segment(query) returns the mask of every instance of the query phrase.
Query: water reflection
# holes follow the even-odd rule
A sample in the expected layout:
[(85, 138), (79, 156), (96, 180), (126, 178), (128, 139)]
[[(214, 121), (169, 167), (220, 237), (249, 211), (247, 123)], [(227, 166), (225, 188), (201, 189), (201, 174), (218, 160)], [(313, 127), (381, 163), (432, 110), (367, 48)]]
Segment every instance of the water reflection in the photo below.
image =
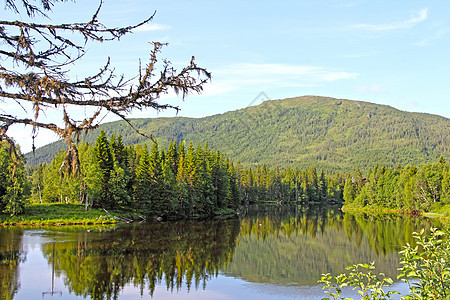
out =
[(19, 282), (19, 275), (18, 268), (19, 264), (25, 260), (25, 254), (21, 247), (21, 238), (23, 234), (23, 230), (20, 228), (4, 228), (0, 227), (0, 299), (11, 300), (20, 287)]
[(285, 210), (276, 207), (271, 210), (264, 207), (264, 213), (259, 212), (256, 216), (244, 217), (241, 222), (241, 232), (232, 262), (225, 271), (229, 275), (239, 277), (247, 281), (287, 285), (314, 285), (323, 273), (329, 273), (336, 275), (346, 271), (346, 266), (356, 263), (376, 262), (377, 272), (382, 272), (393, 278), (397, 277), (400, 257), (398, 253), (406, 243), (414, 244), (412, 237), (412, 232), (431, 227), (431, 221), (402, 215), (391, 215), (343, 214), (338, 210), (323, 209), (295, 210)]
[[(320, 209), (301, 210), (297, 207), (291, 208), (274, 206), (252, 209), (238, 219), (218, 221), (136, 224), (93, 228), (73, 227), (34, 229), (33, 234), (39, 237), (35, 240), (46, 263), (63, 284), (66, 293), (79, 297), (97, 299), (116, 299), (124, 297), (122, 293), (131, 289), (135, 295), (154, 295), (155, 291), (163, 288), (173, 292), (170, 297), (175, 298), (194, 289), (208, 289), (209, 280), (226, 282), (231, 277), (259, 284), (296, 287), (315, 286), (322, 273), (329, 272), (333, 274), (344, 272), (347, 265), (355, 263), (375, 261), (379, 272), (395, 277), (399, 259), (398, 252), (405, 243), (413, 243), (412, 232), (432, 226), (434, 221), (393, 215), (342, 214), (340, 210)], [(14, 228), (10, 229), (0, 228), (0, 269), (0, 299), (13, 299), (15, 293), (20, 289), (21, 276), (18, 266), (24, 262), (27, 248), (21, 244), (29, 243), (27, 229)], [(227, 291), (229, 298), (238, 299), (239, 290)], [(45, 285), (53, 284), (52, 277), (45, 277)], [(35, 294), (42, 295), (42, 287)]]
[[(220, 221), (171, 223), (137, 224), (126, 226), (121, 226), (114, 230), (103, 232), (79, 232), (74, 235), (73, 240), (57, 243), (55, 247), (55, 269), (64, 274), (65, 282), (70, 292), (95, 299), (116, 298), (121, 290), (128, 284), (138, 287), (141, 294), (147, 289), (152, 295), (157, 284), (164, 283), (167, 289), (181, 289), (183, 282), (189, 290), (192, 286), (205, 288), (207, 280), (217, 275), (218, 271), (226, 267), (232, 257), (239, 228), (239, 220)], [(42, 246), (45, 257), (50, 261), (52, 257), (52, 243), (47, 243)]]

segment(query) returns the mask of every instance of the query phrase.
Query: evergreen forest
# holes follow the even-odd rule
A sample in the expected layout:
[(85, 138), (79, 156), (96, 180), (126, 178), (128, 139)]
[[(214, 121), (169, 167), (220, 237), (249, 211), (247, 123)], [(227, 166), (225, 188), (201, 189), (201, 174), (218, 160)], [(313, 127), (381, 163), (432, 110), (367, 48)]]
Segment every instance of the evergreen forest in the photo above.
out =
[(235, 163), (219, 151), (210, 149), (207, 143), (202, 146), (173, 141), (169, 145), (167, 149), (160, 149), (156, 141), (149, 150), (147, 144), (124, 146), (121, 135), (108, 137), (102, 130), (97, 138), (94, 146), (84, 142), (78, 145), (81, 170), (74, 177), (73, 166), (65, 162), (66, 152), (62, 151), (49, 163), (29, 168), (29, 187), (30, 201), (34, 203), (79, 203), (89, 207), (119, 210), (133, 210), (139, 218), (147, 220), (157, 218), (165, 219), (202, 218), (234, 213), (243, 205), (269, 203), (298, 203), (307, 204), (342, 203), (343, 175), (327, 176), (323, 170), (319, 171), (314, 167), (308, 169), (270, 168), (265, 165), (245, 168), (239, 162)]

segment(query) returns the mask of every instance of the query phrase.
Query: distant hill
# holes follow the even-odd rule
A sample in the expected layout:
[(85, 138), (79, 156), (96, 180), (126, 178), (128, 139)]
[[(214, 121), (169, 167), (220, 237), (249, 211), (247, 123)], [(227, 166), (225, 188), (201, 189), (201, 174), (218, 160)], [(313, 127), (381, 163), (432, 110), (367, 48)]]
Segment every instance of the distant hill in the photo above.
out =
[[(153, 136), (163, 148), (172, 140), (185, 141), (203, 144), (207, 141), (210, 148), (219, 150), (226, 154), (235, 162), (240, 161), (243, 165), (264, 164), (269, 166), (294, 167), (306, 167), (315, 166), (330, 172), (354, 170), (357, 166), (365, 171), (377, 163), (391, 167), (401, 164), (413, 163), (417, 165), (427, 162), (434, 162), (441, 156), (450, 160), (450, 119), (430, 114), (404, 112), (388, 106), (359, 101), (355, 101), (314, 96), (267, 101), (259, 105), (203, 118), (157, 118), (132, 120), (133, 124), (142, 131)], [(108, 134), (121, 134), (126, 144), (150, 142), (136, 133), (123, 120), (105, 124), (101, 126)], [(59, 141), (37, 149), (35, 156), (31, 154), (26, 155), (29, 166), (50, 161), (58, 151), (65, 148), (64, 142)], [(99, 130), (86, 134), (84, 140), (90, 143), (94, 143)]]

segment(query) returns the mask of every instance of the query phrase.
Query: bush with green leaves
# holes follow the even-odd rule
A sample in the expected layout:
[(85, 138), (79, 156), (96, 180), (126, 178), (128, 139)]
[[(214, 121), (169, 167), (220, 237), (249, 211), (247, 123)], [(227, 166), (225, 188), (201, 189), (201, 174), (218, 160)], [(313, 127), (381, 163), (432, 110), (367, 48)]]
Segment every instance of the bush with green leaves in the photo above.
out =
[[(391, 285), (393, 281), (390, 277), (386, 277), (382, 272), (378, 276), (374, 274), (375, 267), (373, 262), (370, 264), (357, 264), (346, 267), (351, 272), (348, 274), (341, 274), (335, 277), (332, 276), (328, 273), (323, 275), (319, 281), (321, 283), (326, 285), (322, 288), (328, 290), (325, 292), (329, 297), (323, 299), (352, 299), (350, 298), (341, 298), (341, 292), (344, 287), (353, 287), (353, 289), (358, 289), (358, 293), (361, 295), (361, 299), (389, 299), (392, 294), (400, 294), (395, 291), (385, 291), (383, 288)], [(335, 283), (331, 282), (334, 278)]]
[(404, 265), (400, 269), (401, 273), (398, 277), (409, 284), (410, 288), (410, 294), (404, 297), (404, 299), (450, 299), (450, 242), (448, 238), (448, 230), (444, 231), (433, 228), (429, 236), (424, 236), (424, 229), (419, 233), (414, 233), (414, 237), (417, 241), (417, 245), (415, 248), (408, 245), (401, 251), (402, 257), (401, 265)]
[[(416, 246), (406, 245), (400, 253), (402, 255), (400, 273), (398, 277), (409, 285), (409, 294), (401, 297), (401, 299), (450, 299), (450, 242), (448, 238), (448, 229), (444, 231), (432, 228), (429, 235), (425, 235), (423, 230), (419, 233), (414, 233), (414, 237), (416, 241)], [(349, 274), (341, 274), (337, 276), (332, 276), (328, 273), (323, 275), (318, 282), (324, 284), (323, 288), (328, 297), (322, 299), (352, 299), (340, 296), (344, 287), (351, 287), (361, 295), (361, 299), (391, 299), (391, 295), (400, 294), (398, 291), (385, 291), (394, 281), (380, 272), (378, 276), (374, 274), (375, 266), (372, 262), (371, 264), (358, 264), (347, 267)]]

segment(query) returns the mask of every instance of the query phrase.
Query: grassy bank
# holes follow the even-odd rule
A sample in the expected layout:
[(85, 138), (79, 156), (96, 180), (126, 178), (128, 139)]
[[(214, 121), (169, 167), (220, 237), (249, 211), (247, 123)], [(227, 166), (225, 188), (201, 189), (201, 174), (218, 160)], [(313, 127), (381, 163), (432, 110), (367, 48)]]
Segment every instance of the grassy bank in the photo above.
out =
[(420, 210), (407, 210), (395, 209), (386, 207), (372, 206), (369, 207), (365, 206), (345, 205), (340, 209), (345, 212), (348, 211), (348, 212), (355, 211), (373, 213), (379, 212), (384, 213), (391, 213), (402, 214), (417, 215), (427, 217), (439, 218), (446, 219), (450, 219), (450, 205), (445, 205), (433, 210), (427, 212)]
[[(83, 204), (72, 204), (52, 203), (50, 204), (36, 204), (26, 205), (24, 213), (16, 216), (10, 216), (6, 214), (0, 214), (0, 226), (18, 225), (22, 226), (49, 225), (82, 225), (105, 224), (112, 224), (124, 222), (130, 222), (138, 220), (143, 222), (144, 218), (138, 213), (133, 211), (121, 210), (116, 210), (108, 211), (100, 209), (90, 209), (86, 210)], [(214, 219), (228, 219), (235, 216), (235, 211), (231, 209), (221, 209), (214, 212)], [(205, 219), (205, 216), (193, 216), (193, 219)]]
[(117, 213), (111, 212), (106, 212), (102, 210), (92, 209), (85, 210), (84, 205), (78, 204), (65, 204), (56, 203), (52, 204), (34, 204), (26, 206), (23, 214), (11, 217), (5, 214), (0, 214), (0, 226), (11, 225), (64, 225), (111, 224), (119, 222), (123, 219)]

